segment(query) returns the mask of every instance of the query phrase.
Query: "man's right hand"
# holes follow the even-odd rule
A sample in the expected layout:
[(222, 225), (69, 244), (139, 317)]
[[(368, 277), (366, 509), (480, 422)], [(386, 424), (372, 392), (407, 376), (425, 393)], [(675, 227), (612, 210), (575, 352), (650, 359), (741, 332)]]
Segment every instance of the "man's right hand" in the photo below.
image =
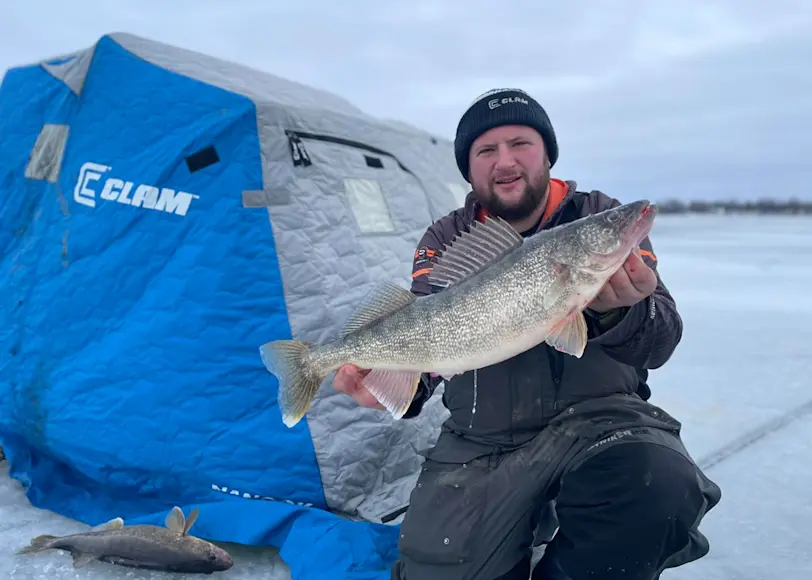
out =
[(356, 401), (361, 407), (385, 410), (385, 407), (374, 397), (370, 391), (363, 386), (363, 379), (371, 371), (358, 368), (351, 364), (346, 364), (338, 369), (333, 380), (333, 386), (338, 391), (348, 395)]

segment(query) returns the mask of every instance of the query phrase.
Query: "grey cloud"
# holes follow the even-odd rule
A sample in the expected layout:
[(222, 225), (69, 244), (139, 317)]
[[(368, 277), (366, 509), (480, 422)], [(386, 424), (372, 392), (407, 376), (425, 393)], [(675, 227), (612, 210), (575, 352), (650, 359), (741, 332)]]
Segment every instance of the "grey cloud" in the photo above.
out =
[(351, 4), (319, 0), (303, 3), (246, 0), (231, 5), (213, 0), (144, 0), (128, 7), (97, 0), (70, 3), (9, 4), (0, 23), (0, 65), (4, 68), (85, 47), (106, 32), (124, 30), (224, 58), (335, 92), (373, 115), (401, 120), (451, 138), (460, 114), (475, 96), (493, 87), (516, 86), (529, 90), (550, 112), (562, 147), (555, 175), (576, 180), (584, 187), (599, 188), (622, 199), (637, 197), (755, 197), (793, 193), (811, 200), (812, 165), (806, 161), (812, 112), (812, 6), (803, 0), (647, 1), (640, 0), (543, 3), (529, 0), (501, 3), (484, 0), (459, 2), (354, 0)]

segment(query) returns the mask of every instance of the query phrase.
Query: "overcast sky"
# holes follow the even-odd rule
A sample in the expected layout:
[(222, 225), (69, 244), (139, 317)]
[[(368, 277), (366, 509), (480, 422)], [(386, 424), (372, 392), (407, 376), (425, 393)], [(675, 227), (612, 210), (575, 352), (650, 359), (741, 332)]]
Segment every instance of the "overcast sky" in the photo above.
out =
[(581, 187), (601, 189), (618, 198), (703, 198), (812, 197), (812, 3), (807, 0), (646, 1), (636, 0), (593, 0), (582, 2), (513, 0), (504, 3), (481, 0), (310, 0), (302, 3), (260, 0), (133, 0), (129, 2), (100, 0), (5, 2), (0, 21), (0, 67), (4, 69), (88, 46), (105, 32), (126, 31), (242, 63), (335, 92), (372, 114), (403, 120), (451, 139), (461, 112), (477, 94), (498, 86), (525, 88), (547, 108), (559, 137), (561, 156), (553, 176), (576, 180)]

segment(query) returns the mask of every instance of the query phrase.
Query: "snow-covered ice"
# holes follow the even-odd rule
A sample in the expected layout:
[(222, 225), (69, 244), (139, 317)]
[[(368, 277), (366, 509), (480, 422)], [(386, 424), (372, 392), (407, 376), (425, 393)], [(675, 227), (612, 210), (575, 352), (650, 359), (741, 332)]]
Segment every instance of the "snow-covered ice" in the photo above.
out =
[[(722, 489), (722, 502), (707, 516), (702, 529), (711, 542), (711, 553), (702, 560), (662, 574), (664, 580), (750, 580), (812, 578), (812, 502), (808, 501), (812, 484), (812, 468), (809, 459), (812, 443), (812, 306), (808, 296), (812, 281), (812, 218), (708, 215), (704, 216), (661, 216), (652, 237), (665, 283), (673, 293), (685, 322), (683, 341), (668, 365), (651, 373), (652, 400), (682, 421), (684, 441), (700, 465), (715, 463), (706, 472)], [(727, 448), (735, 450), (718, 461), (717, 451)], [(750, 435), (764, 436), (752, 442)], [(798, 409), (811, 412), (793, 414)]]
[[(729, 445), (736, 450), (709, 468), (707, 474), (723, 488), (722, 501), (705, 521), (703, 529), (711, 542), (711, 552), (704, 560), (664, 573), (663, 580), (748, 580), (812, 578), (812, 504), (809, 500), (812, 480), (809, 456), (812, 445), (812, 415), (799, 414), (783, 427), (782, 417), (812, 401), (812, 303), (807, 295), (812, 284), (812, 219), (803, 217), (707, 216), (660, 216), (652, 237), (664, 280), (674, 294), (685, 322), (683, 342), (667, 366), (651, 373), (652, 400), (683, 422), (685, 443), (700, 463), (714, 459), (717, 451)], [(31, 557), (14, 556), (13, 552), (38, 533), (67, 533), (87, 527), (29, 506), (18, 484), (8, 479), (4, 468), (0, 468), (0, 578), (21, 579), (30, 578), (108, 580), (125, 578), (162, 580), (181, 576), (129, 570), (97, 562), (75, 571), (68, 555), (54, 552)], [(228, 546), (236, 562), (231, 570), (215, 577), (287, 580), (290, 576), (274, 551)], [(772, 422), (773, 429), (753, 443), (746, 437)]]

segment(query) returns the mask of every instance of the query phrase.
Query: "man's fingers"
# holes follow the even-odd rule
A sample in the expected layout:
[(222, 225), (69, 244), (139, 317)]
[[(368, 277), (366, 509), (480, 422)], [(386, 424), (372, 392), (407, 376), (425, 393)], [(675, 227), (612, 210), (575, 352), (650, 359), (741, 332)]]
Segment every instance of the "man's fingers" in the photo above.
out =
[(354, 398), (358, 404), (364, 407), (373, 407), (382, 409), (384, 408), (370, 392), (365, 388), (359, 387), (356, 391)]
[(605, 286), (601, 294), (603, 300), (610, 304), (614, 304), (622, 298), (623, 288), (629, 284), (628, 276), (623, 269), (620, 269), (611, 277)]
[(359, 389), (362, 388), (363, 378), (368, 374), (369, 370), (363, 370), (359, 369), (353, 365), (347, 364), (339, 368), (336, 372), (333, 382), (335, 389), (348, 395), (355, 397)]
[(628, 258), (624, 264), (623, 269), (632, 281), (642, 273), (651, 268), (643, 261), (643, 260), (640, 254), (634, 251)]
[(649, 295), (656, 287), (656, 276), (651, 268), (645, 263), (640, 255), (633, 253), (624, 265), (624, 269), (627, 274), (631, 288), (638, 294)]
[(607, 282), (597, 296), (593, 300), (591, 304), (594, 310), (601, 312), (612, 308), (617, 299), (617, 297), (610, 283)]
[(373, 408), (385, 411), (385, 407), (364, 387), (363, 382), (364, 377), (369, 373), (371, 369), (358, 369), (355, 365), (347, 364), (339, 368), (336, 372), (333, 383), (336, 390), (350, 396), (353, 399), (362, 407)]

